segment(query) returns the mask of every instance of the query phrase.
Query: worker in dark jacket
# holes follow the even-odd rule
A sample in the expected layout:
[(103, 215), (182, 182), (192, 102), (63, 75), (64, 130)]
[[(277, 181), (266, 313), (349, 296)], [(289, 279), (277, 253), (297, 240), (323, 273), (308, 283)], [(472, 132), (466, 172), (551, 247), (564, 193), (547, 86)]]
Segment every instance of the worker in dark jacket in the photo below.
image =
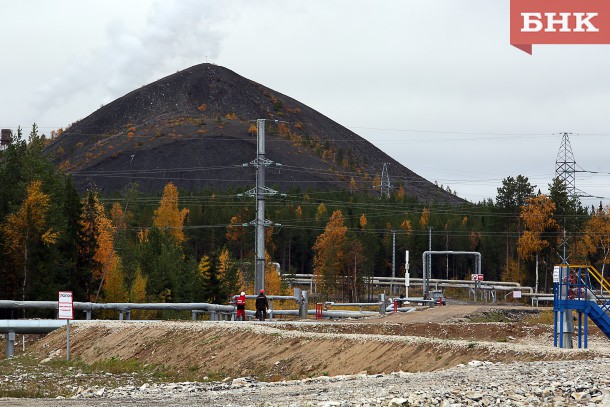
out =
[(262, 321), (266, 319), (267, 309), (268, 311), (269, 305), (268, 300), (264, 293), (264, 289), (261, 289), (259, 294), (256, 299), (256, 315), (259, 320)]

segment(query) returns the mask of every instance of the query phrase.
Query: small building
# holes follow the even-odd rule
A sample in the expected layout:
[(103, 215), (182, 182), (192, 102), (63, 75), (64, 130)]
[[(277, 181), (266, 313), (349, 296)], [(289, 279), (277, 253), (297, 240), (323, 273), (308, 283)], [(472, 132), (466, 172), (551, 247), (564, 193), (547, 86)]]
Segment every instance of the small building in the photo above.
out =
[(12, 142), (12, 130), (8, 129), (3, 129), (1, 130), (0, 141), (0, 150), (5, 150)]

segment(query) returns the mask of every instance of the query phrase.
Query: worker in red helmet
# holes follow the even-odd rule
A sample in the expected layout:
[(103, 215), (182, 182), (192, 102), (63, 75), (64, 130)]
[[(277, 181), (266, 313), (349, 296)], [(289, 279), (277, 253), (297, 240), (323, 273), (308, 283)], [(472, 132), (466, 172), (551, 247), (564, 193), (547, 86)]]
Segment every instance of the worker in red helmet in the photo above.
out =
[(269, 307), (269, 305), (267, 297), (265, 296), (264, 289), (261, 289), (259, 294), (256, 299), (256, 314), (257, 318), (261, 321), (263, 321), (266, 319), (267, 311)]
[(236, 302), (237, 308), (237, 312), (236, 319), (238, 320), (245, 321), (245, 313), (246, 299), (245, 292), (241, 292), (241, 293), (237, 298)]

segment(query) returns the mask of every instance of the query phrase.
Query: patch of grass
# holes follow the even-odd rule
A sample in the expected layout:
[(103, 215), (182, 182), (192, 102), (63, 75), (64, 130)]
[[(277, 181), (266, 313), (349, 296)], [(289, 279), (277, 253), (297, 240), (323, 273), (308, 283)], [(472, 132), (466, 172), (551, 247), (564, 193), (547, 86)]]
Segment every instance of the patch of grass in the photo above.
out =
[(535, 315), (528, 316), (526, 320), (528, 323), (535, 324), (553, 325), (554, 321), (554, 312), (551, 310), (544, 310)]
[(39, 360), (35, 358), (28, 354), (23, 354), (10, 359), (4, 359), (0, 360), (0, 374), (9, 374), (18, 369), (25, 368), (25, 369), (39, 365)]
[(134, 359), (128, 359), (124, 360), (115, 356), (107, 359), (88, 364), (83, 361), (79, 358), (74, 358), (69, 362), (64, 359), (52, 359), (44, 365), (48, 367), (57, 370), (64, 370), (69, 373), (73, 371), (79, 371), (85, 373), (101, 373), (124, 374), (136, 373), (151, 374), (157, 377), (162, 377), (166, 369), (161, 365), (157, 365), (143, 364), (139, 361)]
[[(84, 383), (89, 383), (101, 386), (117, 386), (130, 383), (134, 380), (138, 382), (150, 379), (152, 367), (139, 366), (138, 370), (134, 370), (136, 364), (131, 361), (126, 363), (116, 358), (95, 364), (88, 364), (78, 358), (68, 361), (63, 358), (56, 358), (40, 363), (40, 359), (30, 353), (13, 358), (0, 361), (0, 374), (7, 379), (0, 388), (0, 397), (37, 398), (41, 397), (50, 398), (59, 396), (68, 397), (72, 396), (76, 388)], [(120, 374), (108, 374), (111, 370), (118, 373), (130, 371), (130, 375)]]
[(206, 375), (208, 379), (206, 380), (211, 381), (221, 381), (227, 378), (228, 376), (228, 374), (224, 372), (208, 372)]
[(83, 368), (87, 365), (78, 358), (72, 358), (69, 362), (64, 358), (54, 358), (45, 363), (45, 366), (55, 370), (61, 370), (70, 368), (75, 368), (79, 369)]
[(0, 389), (0, 398), (42, 398), (47, 396), (38, 390), (27, 388), (29, 389), (25, 389), (21, 388), (22, 389)]
[(148, 370), (139, 361), (132, 359), (123, 360), (116, 357), (111, 357), (111, 358), (97, 362), (96, 362), (88, 367), (93, 371), (102, 371), (111, 373), (115, 374), (130, 373), (138, 372)]

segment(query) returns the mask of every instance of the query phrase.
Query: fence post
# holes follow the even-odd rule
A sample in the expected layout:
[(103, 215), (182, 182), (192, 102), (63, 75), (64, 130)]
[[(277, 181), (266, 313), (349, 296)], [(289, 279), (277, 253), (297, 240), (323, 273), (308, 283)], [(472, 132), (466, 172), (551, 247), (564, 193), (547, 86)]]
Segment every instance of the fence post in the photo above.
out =
[(270, 322), (272, 319), (273, 321), (273, 299), (269, 299), (269, 312), (268, 314)]
[(9, 331), (6, 335), (6, 354), (7, 358), (12, 358), (14, 355), (15, 331)]
[(379, 297), (380, 305), (380, 313), (381, 315), (385, 315), (386, 311), (386, 306), (385, 293), (381, 293)]
[(308, 315), (308, 291), (304, 290), (305, 291), (301, 291), (301, 296), (296, 298), (300, 298), (299, 302), (298, 300), (299, 306), (299, 317), (303, 319), (306, 319)]
[(316, 315), (315, 313), (316, 320), (322, 319), (323, 317), (323, 303), (316, 303)]

